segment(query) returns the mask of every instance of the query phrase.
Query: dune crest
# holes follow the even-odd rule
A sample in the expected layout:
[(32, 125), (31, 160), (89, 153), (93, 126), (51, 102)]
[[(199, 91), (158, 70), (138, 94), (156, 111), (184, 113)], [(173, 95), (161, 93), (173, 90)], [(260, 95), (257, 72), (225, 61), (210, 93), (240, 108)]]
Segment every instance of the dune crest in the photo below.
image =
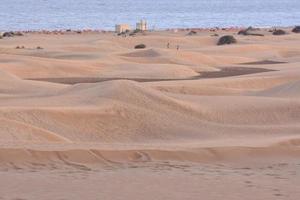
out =
[[(124, 37), (108, 32), (64, 32), (60, 34), (27, 33), (22, 37), (3, 38), (0, 42), (0, 199), (110, 199), (117, 194), (117, 199), (172, 199), (204, 199), (213, 200), (223, 198), (236, 200), (253, 198), (254, 193), (259, 200), (287, 199), (298, 200), (300, 141), (300, 44), (300, 35), (291, 33), (281, 37), (272, 35), (266, 28), (260, 30), (264, 37), (237, 35), (238, 30), (198, 30), (191, 36), (188, 31), (156, 31)], [(216, 46), (218, 39), (224, 35), (234, 35), (238, 44)], [(146, 44), (146, 49), (133, 49), (138, 44)]]

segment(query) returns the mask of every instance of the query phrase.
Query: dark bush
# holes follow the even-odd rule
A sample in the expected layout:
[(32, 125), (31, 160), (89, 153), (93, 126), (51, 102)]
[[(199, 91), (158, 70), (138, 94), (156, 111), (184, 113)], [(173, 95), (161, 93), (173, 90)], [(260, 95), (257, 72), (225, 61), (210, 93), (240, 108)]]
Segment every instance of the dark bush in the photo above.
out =
[(238, 33), (238, 35), (248, 35), (250, 31), (255, 31), (256, 29), (251, 26), (246, 29), (240, 30)]
[(294, 27), (295, 28), (291, 31), (295, 33), (300, 33), (300, 26), (298, 26)]
[(192, 30), (188, 33), (189, 36), (196, 35), (198, 33), (196, 31)]
[(15, 32), (11, 31), (9, 32), (5, 32), (0, 36), (5, 37), (10, 37), (19, 36), (23, 36), (23, 33), (19, 32)]
[(4, 32), (2, 36), (5, 37), (13, 37), (14, 36), (14, 32)]
[(238, 33), (238, 35), (247, 35), (247, 30), (240, 30)]
[(287, 33), (285, 31), (280, 29), (277, 29), (273, 31), (273, 35), (284, 35)]
[(14, 32), (13, 35), (16, 36), (23, 36), (25, 35), (21, 32)]
[(217, 44), (218, 45), (232, 44), (237, 43), (237, 40), (231, 35), (225, 35), (227, 36), (222, 36), (219, 40)]
[(138, 29), (136, 29), (132, 32), (136, 34), (138, 33), (141, 33), (142, 31)]
[(259, 30), (260, 29), (256, 29), (250, 26), (251, 27), (246, 28), (248, 29), (240, 30), (238, 33), (238, 35), (243, 35), (248, 36), (246, 35), (257, 36), (265, 36), (262, 34), (253, 32)]
[(146, 48), (146, 45), (144, 44), (139, 44), (134, 47), (136, 49), (142, 49)]

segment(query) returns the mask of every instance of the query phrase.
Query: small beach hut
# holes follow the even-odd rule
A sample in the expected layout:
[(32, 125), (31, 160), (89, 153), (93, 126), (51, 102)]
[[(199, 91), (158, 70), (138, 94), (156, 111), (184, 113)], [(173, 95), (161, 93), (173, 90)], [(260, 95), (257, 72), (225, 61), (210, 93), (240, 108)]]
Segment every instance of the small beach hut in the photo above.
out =
[(146, 20), (142, 20), (136, 24), (136, 29), (142, 31), (146, 31), (147, 29), (147, 24)]
[(127, 24), (117, 24), (115, 27), (115, 32), (119, 34), (119, 33), (123, 33), (131, 30), (130, 26)]

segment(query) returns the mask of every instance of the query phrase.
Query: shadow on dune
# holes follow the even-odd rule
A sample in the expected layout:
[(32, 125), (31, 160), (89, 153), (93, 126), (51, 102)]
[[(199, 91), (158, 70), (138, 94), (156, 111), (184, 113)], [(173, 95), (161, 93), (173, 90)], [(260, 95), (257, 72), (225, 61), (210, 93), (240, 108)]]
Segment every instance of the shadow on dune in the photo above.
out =
[(263, 60), (261, 61), (252, 62), (244, 63), (240, 63), (243, 65), (265, 65), (280, 64), (284, 64), (288, 62), (277, 61), (269, 60)]
[(89, 83), (94, 83), (107, 81), (118, 80), (130, 80), (140, 82), (146, 82), (167, 81), (173, 81), (190, 80), (194, 80), (212, 78), (218, 78), (236, 76), (266, 72), (275, 71), (277, 70), (274, 70), (263, 68), (238, 67), (224, 67), (226, 68), (221, 68), (220, 71), (215, 71), (201, 72), (201, 74), (200, 75), (187, 78), (179, 79), (154, 79), (148, 78), (150, 79), (142, 78), (129, 78), (113, 77), (109, 78), (95, 77), (72, 77), (50, 78), (43, 78), (27, 79), (29, 80), (40, 81), (58, 83), (64, 84), (68, 84)]

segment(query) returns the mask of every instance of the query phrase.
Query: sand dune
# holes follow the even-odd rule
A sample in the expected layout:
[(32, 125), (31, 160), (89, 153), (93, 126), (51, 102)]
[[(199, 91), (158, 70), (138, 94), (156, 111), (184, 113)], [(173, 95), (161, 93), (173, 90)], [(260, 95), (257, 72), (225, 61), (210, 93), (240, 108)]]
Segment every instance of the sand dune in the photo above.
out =
[(35, 94), (35, 95), (54, 92), (65, 87), (62, 85), (51, 83), (45, 83), (47, 82), (42, 83), (38, 83), (34, 81), (29, 81), (23, 80), (11, 74), (4, 71), (0, 70), (0, 84), (1, 82), (0, 91), (1, 95), (30, 95)]
[(286, 83), (269, 89), (259, 92), (258, 95), (275, 97), (290, 98), (298, 98), (300, 95), (299, 90), (300, 92), (300, 81), (291, 81), (293, 82)]
[[(247, 181), (250, 176), (258, 183), (269, 183), (280, 177), (291, 179), (291, 171), (297, 179), (300, 138), (300, 75), (299, 64), (300, 60), (299, 35), (291, 34), (276, 38), (263, 29), (265, 37), (239, 36), (234, 32), (219, 30), (219, 35), (234, 34), (239, 44), (220, 46), (216, 45), (218, 37), (212, 37), (210, 32), (204, 31), (194, 36), (188, 36), (186, 30), (175, 33), (170, 31), (150, 32), (132, 37), (119, 37), (110, 33), (89, 32), (80, 34), (50, 35), (34, 33), (29, 33), (22, 37), (0, 39), (0, 172), (7, 170), (7, 174), (0, 175), (9, 181), (18, 172), (31, 179), (33, 173), (44, 175), (44, 171), (50, 173), (45, 177), (67, 175), (72, 176), (71, 186), (75, 179), (82, 185), (91, 179), (82, 180), (75, 177), (87, 173), (96, 177), (119, 173), (124, 184), (133, 171), (147, 176), (141, 185), (145, 187), (154, 172), (160, 173), (164, 178), (166, 169), (174, 179), (168, 185), (178, 182), (185, 172), (191, 173), (195, 183), (199, 183), (199, 173), (209, 173), (214, 179), (238, 170), (232, 166), (238, 166), (243, 169), (241, 174), (226, 177), (233, 182), (234, 178)], [(296, 192), (291, 181), (279, 182), (286, 191)], [(134, 46), (140, 43), (146, 43), (147, 49), (135, 50)], [(275, 178), (270, 181), (269, 177), (260, 179), (262, 171)], [(259, 187), (252, 187), (253, 192), (259, 193)], [(6, 191), (11, 191), (11, 186), (3, 185)], [(219, 188), (220, 183), (208, 182), (212, 184)], [(37, 183), (44, 183), (35, 175)], [(117, 185), (107, 181), (114, 189)], [(298, 199), (298, 194), (288, 199)], [(263, 196), (270, 200), (275, 196)], [(24, 49), (15, 48), (24, 45)], [(36, 49), (38, 45), (44, 49)], [(265, 190), (260, 194), (268, 194)], [(275, 176), (274, 171), (281, 175)], [(180, 45), (179, 51), (175, 48)]]
[[(193, 142), (196, 138), (202, 141), (225, 138), (232, 134), (237, 134), (236, 141), (247, 136), (249, 140), (263, 136), (269, 143), (267, 135), (275, 138), (284, 136), (279, 134), (285, 128), (287, 136), (293, 136), (300, 128), (297, 124), (299, 120), (299, 102), (281, 99), (272, 99), (252, 97), (231, 97), (219, 96), (213, 99), (208, 96), (182, 96), (174, 95), (168, 96), (161, 92), (132, 81), (109, 81), (104, 83), (86, 84), (80, 84), (63, 89), (49, 96), (31, 97), (12, 99), (9, 103), (3, 102), (0, 106), (8, 106), (12, 109), (0, 109), (0, 116), (7, 119), (17, 121), (41, 129), (46, 130), (74, 142), (133, 142), (150, 143), (154, 141), (169, 143), (181, 141), (186, 142)], [(226, 107), (223, 102), (227, 102)], [(273, 129), (278, 126), (277, 130)]]
[(69, 141), (60, 136), (50, 132), (49, 131), (34, 127), (27, 124), (21, 123), (17, 121), (9, 120), (5, 119), (1, 119), (0, 121), (2, 129), (1, 130), (1, 142), (8, 142), (23, 141), (32, 142), (41, 141), (48, 142), (67, 142)]
[[(265, 137), (265, 144), (269, 144), (272, 137), (277, 140), (283, 137), (294, 137), (299, 128), (299, 105), (297, 91), (298, 77), (293, 75), (296, 68), (291, 68), (288, 61), (277, 63), (266, 63), (269, 69), (274, 67), (277, 71), (258, 74), (230, 77), (180, 81), (173, 81), (142, 83), (126, 80), (91, 83), (82, 83), (71, 86), (40, 81), (21, 80), (24, 78), (87, 78), (91, 77), (108, 78), (180, 79), (198, 76), (200, 71), (214, 71), (228, 65), (242, 67), (239, 63), (259, 62), (262, 58), (270, 58), (270, 50), (277, 52), (282, 43), (276, 44), (274, 38), (268, 38), (265, 45), (260, 39), (254, 38), (255, 43), (251, 44), (246, 37), (241, 37), (238, 45), (215, 47), (215, 39), (203, 35), (193, 37), (156, 35), (152, 35), (123, 39), (106, 35), (101, 38), (96, 34), (61, 36), (56, 36), (55, 40), (64, 40), (63, 44), (54, 41), (54, 38), (37, 35), (26, 36), (26, 41), (19, 38), (11, 43), (20, 43), (28, 45), (28, 39), (36, 43), (40, 42), (45, 48), (41, 50), (25, 49), (10, 49), (8, 41), (4, 41), (7, 56), (2, 63), (1, 87), (0, 115), (2, 119), (11, 122), (4, 126), (10, 131), (11, 123), (17, 123), (15, 130), (20, 131), (26, 126), (26, 134), (18, 139), (23, 142), (28, 138), (34, 141), (53, 142), (47, 135), (69, 142), (108, 142), (119, 143), (124, 142), (143, 143), (162, 142), (168, 144), (189, 143), (199, 141), (199, 146), (208, 141), (217, 145), (221, 140), (233, 134), (232, 141), (239, 142), (248, 136), (253, 146), (256, 137)], [(142, 42), (143, 37), (147, 38), (147, 45), (151, 47), (144, 50), (133, 50), (134, 43)], [(173, 45), (168, 49), (160, 44), (168, 41), (172, 44), (181, 42), (182, 50), (173, 49)], [(103, 46), (113, 46), (109, 51), (99, 52)], [(281, 60), (280, 54), (273, 54), (272, 60)], [(292, 46), (284, 51), (293, 51), (297, 48)], [(36, 136), (40, 130), (43, 139)], [(5, 136), (11, 140), (15, 135)], [(63, 50), (57, 52), (58, 47)], [(296, 80), (292, 84), (289, 80)], [(285, 130), (283, 134), (276, 134)]]

